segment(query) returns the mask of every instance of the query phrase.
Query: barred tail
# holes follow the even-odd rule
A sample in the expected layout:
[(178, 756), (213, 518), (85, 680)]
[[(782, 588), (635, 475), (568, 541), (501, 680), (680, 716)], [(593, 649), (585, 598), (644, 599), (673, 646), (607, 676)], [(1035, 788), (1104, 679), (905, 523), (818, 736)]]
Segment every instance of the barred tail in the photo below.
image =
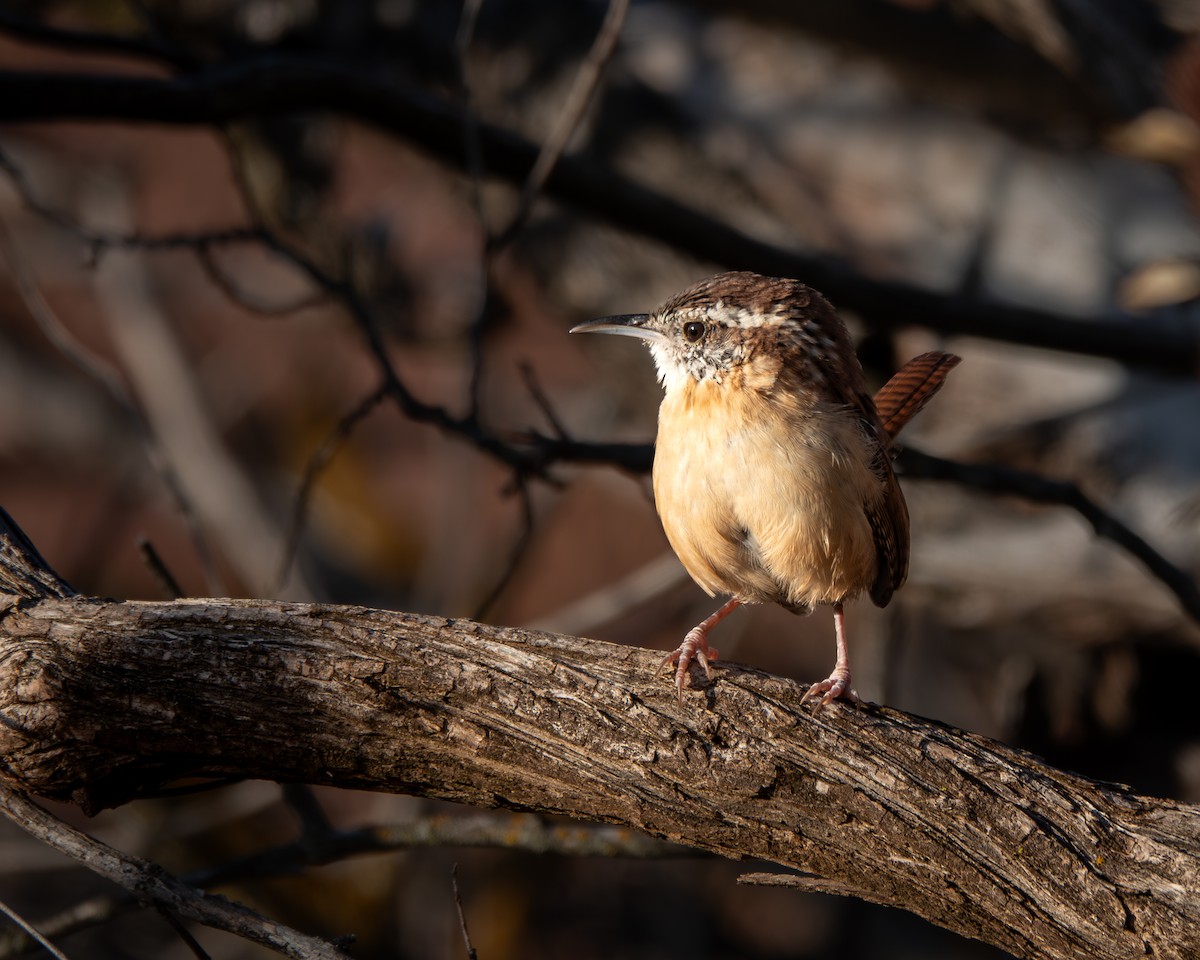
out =
[(919, 355), (907, 362), (875, 395), (874, 403), (883, 427), (889, 437), (894, 438), (900, 431), (929, 401), (940, 389), (949, 373), (962, 360), (957, 355), (935, 351)]

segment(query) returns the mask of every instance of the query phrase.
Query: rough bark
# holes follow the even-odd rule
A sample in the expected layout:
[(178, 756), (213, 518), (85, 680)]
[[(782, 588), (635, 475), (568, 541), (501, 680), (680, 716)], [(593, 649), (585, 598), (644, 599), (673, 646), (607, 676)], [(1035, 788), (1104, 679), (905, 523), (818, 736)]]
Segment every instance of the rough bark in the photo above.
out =
[(1200, 951), (1200, 810), (1068, 774), (985, 738), (882, 707), (800, 707), (803, 686), (728, 663), (718, 668), (711, 684), (677, 701), (671, 684), (653, 677), (658, 654), (572, 637), (354, 607), (233, 600), (118, 602), (74, 597), (45, 577), (12, 572), (27, 557), (11, 539), (0, 552), (0, 588), (18, 593), (0, 599), (0, 779), (40, 796), (73, 800), (87, 810), (118, 805), (185, 776), (251, 777), (403, 792), (621, 824), (731, 857), (758, 857), (802, 872), (799, 884), (902, 908), (1024, 958), (1196, 957)]

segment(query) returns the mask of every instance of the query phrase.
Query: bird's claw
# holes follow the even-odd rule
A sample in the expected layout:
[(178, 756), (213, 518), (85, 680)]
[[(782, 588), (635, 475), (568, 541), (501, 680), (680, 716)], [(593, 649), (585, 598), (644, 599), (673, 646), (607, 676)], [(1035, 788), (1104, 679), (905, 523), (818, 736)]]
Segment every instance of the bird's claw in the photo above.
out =
[(863, 703), (860, 697), (850, 686), (851, 677), (848, 670), (835, 669), (831, 675), (825, 680), (812, 684), (808, 690), (801, 699), (801, 705), (812, 697), (823, 695), (818, 709), (836, 699), (844, 699), (857, 706)]
[(712, 675), (710, 663), (718, 659), (718, 650), (708, 644), (705, 632), (698, 627), (690, 630), (679, 647), (664, 657), (660, 664), (656, 673), (660, 675), (674, 665), (678, 664), (675, 674), (675, 679), (680, 701), (682, 702), (684, 685), (691, 662), (698, 662), (703, 669), (707, 678), (711, 680)]

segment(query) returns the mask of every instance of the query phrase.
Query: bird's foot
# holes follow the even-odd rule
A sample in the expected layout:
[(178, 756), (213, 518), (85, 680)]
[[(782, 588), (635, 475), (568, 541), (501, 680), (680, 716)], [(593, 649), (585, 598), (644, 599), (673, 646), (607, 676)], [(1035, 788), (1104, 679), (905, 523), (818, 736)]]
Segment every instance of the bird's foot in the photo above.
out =
[(858, 706), (863, 702), (856, 692), (850, 687), (851, 677), (849, 670), (836, 667), (830, 676), (825, 680), (812, 684), (801, 700), (801, 705), (812, 697), (823, 695), (818, 708), (827, 704), (836, 699), (844, 699)]
[(718, 659), (718, 650), (708, 644), (706, 624), (701, 624), (689, 631), (678, 648), (667, 655), (660, 664), (657, 673), (661, 674), (672, 666), (678, 664), (675, 674), (675, 679), (680, 701), (682, 702), (684, 685), (690, 665), (697, 661), (703, 669), (707, 678), (712, 679), (710, 663)]
[(699, 662), (705, 672), (707, 678), (711, 680), (710, 662), (718, 659), (718, 653), (715, 647), (710, 646), (707, 640), (708, 633), (719, 623), (741, 605), (741, 601), (736, 598), (731, 598), (709, 617), (688, 632), (679, 647), (666, 656), (660, 664), (657, 673), (661, 674), (664, 670), (674, 664), (678, 664), (675, 680), (680, 702), (682, 705), (684, 682), (687, 676), (689, 667), (692, 662)]

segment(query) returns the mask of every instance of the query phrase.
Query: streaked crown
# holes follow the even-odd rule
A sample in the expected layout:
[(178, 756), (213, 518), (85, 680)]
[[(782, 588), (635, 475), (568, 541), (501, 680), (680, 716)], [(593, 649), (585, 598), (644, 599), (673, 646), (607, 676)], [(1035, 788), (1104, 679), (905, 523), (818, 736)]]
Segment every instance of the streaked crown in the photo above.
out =
[(765, 277), (748, 271), (719, 274), (694, 284), (651, 313), (600, 318), (574, 327), (571, 332), (600, 332), (635, 336), (645, 340), (654, 358), (661, 382), (668, 390), (683, 377), (722, 383), (736, 368), (764, 360), (777, 367), (781, 364), (816, 387), (835, 375), (847, 357), (855, 357), (849, 335), (830, 304), (821, 294), (796, 280)]

